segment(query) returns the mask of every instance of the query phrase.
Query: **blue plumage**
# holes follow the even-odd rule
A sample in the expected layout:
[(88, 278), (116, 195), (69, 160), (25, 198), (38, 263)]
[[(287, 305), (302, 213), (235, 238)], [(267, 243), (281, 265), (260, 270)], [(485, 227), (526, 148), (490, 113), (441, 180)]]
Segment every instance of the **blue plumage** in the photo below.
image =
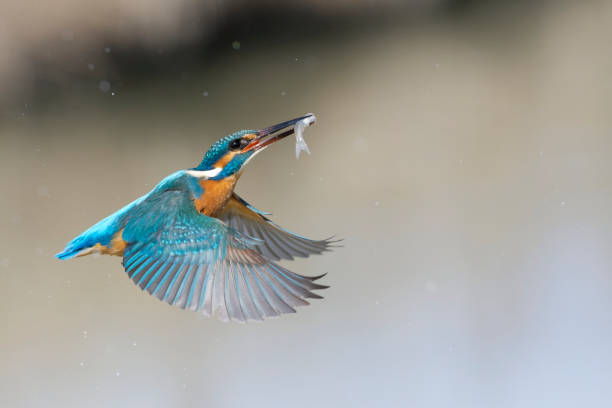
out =
[(135, 207), (146, 198), (146, 196), (138, 199), (119, 210), (113, 214), (105, 218), (94, 225), (68, 243), (63, 251), (55, 256), (60, 259), (69, 259), (75, 257), (82, 251), (90, 248), (98, 244), (105, 246), (109, 245), (112, 239), (121, 228), (130, 212)]
[[(86, 250), (98, 244), (105, 246), (109, 245), (114, 236), (122, 229), (127, 221), (131, 217), (138, 216), (139, 205), (149, 197), (162, 192), (173, 187), (178, 181), (183, 179), (185, 172), (184, 170), (172, 174), (160, 182), (151, 192), (146, 195), (141, 197), (100, 221), (88, 229), (68, 243), (62, 252), (55, 256), (60, 259), (69, 259), (78, 255), (81, 251)], [(193, 189), (198, 189), (197, 181), (192, 181), (191, 184)]]
[(256, 134), (257, 130), (241, 130), (228, 135), (220, 139), (213, 144), (205, 154), (201, 162), (194, 170), (209, 170), (213, 168), (214, 164), (218, 162), (229, 150), (229, 145), (231, 142), (249, 134)]
[(312, 291), (326, 287), (313, 282), (320, 277), (305, 277), (289, 271), (272, 261), (325, 252), (331, 244), (329, 240), (316, 241), (301, 237), (281, 228), (265, 217), (266, 213), (257, 210), (232, 192), (236, 180), (234, 176), (257, 150), (268, 145), (270, 141), (258, 142), (266, 133), (246, 130), (234, 133), (216, 142), (206, 154), (197, 168), (175, 172), (163, 180), (150, 192), (97, 223), (67, 244), (64, 250), (56, 256), (62, 260), (94, 252), (123, 256), (123, 265), (128, 275), (139, 287), (169, 304), (202, 312), (207, 315), (218, 314), (219, 318), (239, 321), (258, 320), (295, 311), (294, 307), (308, 304), (304, 298), (321, 298)]

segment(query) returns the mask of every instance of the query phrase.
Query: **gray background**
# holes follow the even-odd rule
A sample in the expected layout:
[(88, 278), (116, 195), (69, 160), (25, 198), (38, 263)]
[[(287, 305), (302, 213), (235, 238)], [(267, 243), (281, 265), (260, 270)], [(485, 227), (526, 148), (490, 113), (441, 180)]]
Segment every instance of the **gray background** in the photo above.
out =
[[(239, 2), (92, 2), (59, 1), (54, 7), (38, 7), (32, 2), (5, 2), (0, 45), (0, 183), (0, 405), (8, 407), (187, 407), (284, 406), (541, 407), (609, 406), (611, 400), (612, 282), (611, 276), (612, 124), (612, 6), (610, 2), (521, 2), (506, 5), (488, 2), (381, 2), (297, 3), (289, 8), (271, 0), (253, 8)], [(310, 111), (320, 120), (304, 134), (312, 152), (295, 161), (293, 141), (278, 143), (250, 163), (236, 191), (283, 226), (314, 239), (336, 234), (345, 239), (343, 248), (325, 255), (283, 264), (301, 274), (327, 273), (325, 299), (279, 319), (244, 325), (225, 323), (170, 307), (138, 290), (124, 273), (117, 257), (91, 257), (62, 262), (52, 258), (68, 240), (101, 218), (143, 194), (170, 172), (196, 165), (212, 141), (238, 129), (264, 127)]]

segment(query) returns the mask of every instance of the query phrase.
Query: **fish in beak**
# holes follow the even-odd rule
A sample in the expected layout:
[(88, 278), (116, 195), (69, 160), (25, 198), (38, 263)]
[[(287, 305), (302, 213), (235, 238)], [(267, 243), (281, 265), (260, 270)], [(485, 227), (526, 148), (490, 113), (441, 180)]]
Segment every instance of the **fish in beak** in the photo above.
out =
[(296, 151), (299, 145), (301, 150), (309, 150), (307, 147), (304, 149), (305, 144), (301, 136), (301, 134), (304, 128), (314, 123), (317, 120), (313, 114), (307, 114), (303, 116), (293, 119), (265, 128), (258, 131), (255, 138), (241, 151), (244, 153), (253, 150), (256, 152), (292, 134), (297, 130), (298, 138), (296, 146)]

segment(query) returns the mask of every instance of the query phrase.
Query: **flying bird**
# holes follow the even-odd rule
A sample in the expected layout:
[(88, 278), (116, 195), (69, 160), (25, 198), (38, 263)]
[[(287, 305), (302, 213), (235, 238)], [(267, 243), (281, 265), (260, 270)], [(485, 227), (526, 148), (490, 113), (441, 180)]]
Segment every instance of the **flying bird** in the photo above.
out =
[(213, 144), (197, 167), (178, 171), (163, 179), (153, 190), (97, 223), (68, 243), (63, 251), (55, 256), (61, 260), (97, 253), (123, 257), (123, 266), (129, 277), (141, 288), (157, 298), (180, 308), (203, 312), (207, 316), (217, 315), (220, 319), (237, 321), (258, 320), (295, 312), (295, 307), (309, 304), (305, 298), (322, 298), (313, 291), (329, 287), (314, 282), (325, 274), (312, 277), (299, 275), (280, 266), (276, 261), (303, 257), (328, 251), (335, 241), (330, 239), (312, 240), (297, 235), (272, 222), (265, 213), (252, 206), (235, 193), (234, 189), (247, 163), (257, 154), (273, 143), (293, 134), (296, 124), (314, 120), (311, 114), (259, 130), (242, 130), (224, 137)]

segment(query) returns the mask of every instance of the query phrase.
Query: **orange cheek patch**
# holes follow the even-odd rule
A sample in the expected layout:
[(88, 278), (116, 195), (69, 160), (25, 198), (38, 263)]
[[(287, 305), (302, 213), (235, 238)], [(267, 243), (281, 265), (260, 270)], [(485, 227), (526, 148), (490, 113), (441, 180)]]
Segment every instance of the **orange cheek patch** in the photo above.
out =
[(213, 167), (216, 167), (223, 168), (232, 160), (236, 153), (237, 152), (228, 152), (220, 159), (215, 163), (214, 163)]

